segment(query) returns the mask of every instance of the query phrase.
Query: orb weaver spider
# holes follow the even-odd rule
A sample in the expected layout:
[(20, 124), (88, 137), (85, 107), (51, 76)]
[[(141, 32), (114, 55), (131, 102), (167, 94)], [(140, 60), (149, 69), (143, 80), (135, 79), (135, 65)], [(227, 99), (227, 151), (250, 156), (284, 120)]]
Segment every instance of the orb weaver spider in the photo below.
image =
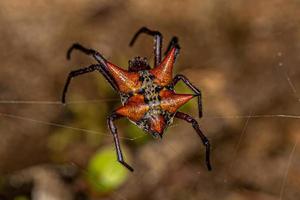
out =
[[(131, 171), (134, 171), (132, 167), (124, 161), (121, 149), (117, 130), (114, 121), (122, 117), (126, 117), (137, 126), (153, 136), (162, 138), (163, 134), (167, 127), (171, 125), (174, 117), (185, 121), (191, 124), (201, 139), (203, 144), (206, 148), (206, 163), (208, 170), (211, 170), (210, 157), (210, 145), (209, 141), (202, 132), (196, 120), (188, 114), (178, 111), (180, 107), (194, 97), (198, 97), (198, 112), (200, 119), (202, 116), (201, 92), (184, 76), (179, 74), (173, 78), (172, 73), (174, 63), (179, 53), (180, 48), (177, 37), (173, 37), (170, 42), (165, 53), (165, 57), (161, 59), (162, 43), (162, 34), (157, 31), (150, 30), (145, 27), (143, 27), (136, 32), (129, 45), (132, 46), (135, 42), (139, 35), (143, 33), (154, 37), (154, 67), (151, 68), (146, 58), (136, 57), (129, 61), (129, 66), (127, 71), (106, 60), (100, 53), (95, 50), (84, 47), (77, 43), (73, 44), (69, 49), (67, 53), (67, 59), (71, 59), (71, 54), (73, 50), (78, 50), (94, 58), (98, 63), (87, 67), (72, 71), (68, 75), (62, 96), (62, 102), (65, 103), (65, 96), (72, 78), (89, 72), (98, 71), (102, 74), (116, 92), (120, 95), (122, 106), (116, 109), (107, 119), (108, 126), (113, 136), (118, 160), (121, 164)], [(173, 87), (181, 80), (196, 94), (176, 94)]]

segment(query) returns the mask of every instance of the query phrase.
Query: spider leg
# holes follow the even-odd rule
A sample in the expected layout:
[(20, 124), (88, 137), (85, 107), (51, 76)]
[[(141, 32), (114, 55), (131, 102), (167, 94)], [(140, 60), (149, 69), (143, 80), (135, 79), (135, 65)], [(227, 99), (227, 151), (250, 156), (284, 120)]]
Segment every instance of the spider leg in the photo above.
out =
[(192, 84), (184, 75), (179, 74), (174, 77), (172, 82), (171, 85), (173, 88), (178, 82), (178, 81), (182, 80), (198, 97), (198, 106), (199, 118), (201, 118), (203, 114), (202, 107), (202, 98), (201, 91)]
[(78, 43), (74, 43), (68, 50), (66, 56), (69, 61), (71, 59), (71, 55), (73, 51), (74, 50), (78, 50), (86, 54), (94, 57), (100, 64), (104, 64), (105, 66), (106, 62), (106, 61), (104, 57), (98, 52), (96, 50), (87, 48)]
[(71, 55), (73, 51), (74, 50), (78, 50), (84, 53), (93, 57), (100, 65), (98, 70), (103, 74), (106, 79), (112, 86), (116, 91), (117, 89), (117, 87), (115, 83), (113, 78), (109, 72), (106, 59), (98, 52), (97, 51), (93, 49), (89, 49), (85, 47), (84, 47), (78, 43), (75, 43), (68, 49), (66, 58), (69, 60), (71, 59)]
[(177, 112), (175, 115), (176, 118), (184, 120), (189, 123), (191, 123), (193, 127), (196, 131), (197, 133), (200, 137), (204, 146), (206, 147), (206, 164), (209, 171), (211, 171), (212, 170), (210, 162), (210, 145), (209, 141), (206, 137), (202, 132), (200, 129), (199, 125), (196, 120), (187, 114), (181, 112)]
[(174, 36), (173, 36), (169, 43), (165, 52), (164, 55), (168, 55), (167, 54), (171, 49), (173, 46), (178, 46), (176, 47), (180, 48), (178, 42), (178, 37)]
[(154, 37), (154, 56), (155, 54), (154, 61), (154, 65), (157, 66), (159, 65), (161, 61), (161, 57), (162, 41), (163, 37), (161, 33), (160, 32), (151, 30), (146, 27), (143, 27), (137, 31), (133, 37), (129, 45), (129, 46), (133, 46), (133, 45), (140, 34), (143, 33), (150, 35)]
[(86, 73), (92, 72), (96, 70), (97, 70), (103, 74), (106, 79), (112, 86), (116, 91), (117, 89), (117, 88), (113, 80), (114, 79), (111, 79), (109, 75), (108, 77), (106, 73), (100, 64), (94, 64), (87, 67), (76, 70), (70, 72), (68, 76), (63, 90), (62, 99), (62, 103), (65, 103), (65, 98), (68, 88), (69, 85), (72, 78)]
[(123, 116), (116, 114), (118, 113), (112, 113), (107, 119), (108, 126), (113, 136), (114, 141), (116, 149), (117, 157), (118, 161), (129, 170), (132, 172), (135, 170), (128, 164), (124, 161), (121, 149), (118, 135), (117, 130), (117, 129), (114, 124), (113, 121)]
[(70, 60), (71, 56), (71, 52), (72, 54), (73, 50), (78, 50), (88, 55), (93, 56), (94, 59), (101, 65), (100, 67), (100, 71), (110, 83), (115, 90), (117, 90), (117, 86), (116, 85), (113, 78), (109, 72), (107, 64), (107, 61), (100, 53), (93, 49), (89, 49), (85, 47), (84, 47), (78, 43), (75, 43), (68, 49), (67, 54), (67, 59)]

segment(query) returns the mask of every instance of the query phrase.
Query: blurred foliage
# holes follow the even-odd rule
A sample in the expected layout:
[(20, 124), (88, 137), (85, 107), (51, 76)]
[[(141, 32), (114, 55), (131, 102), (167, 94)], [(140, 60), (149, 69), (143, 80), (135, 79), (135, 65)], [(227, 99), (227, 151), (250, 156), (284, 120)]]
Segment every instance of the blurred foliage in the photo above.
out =
[[(113, 146), (108, 146), (100, 149), (91, 157), (87, 169), (87, 174), (86, 178), (92, 189), (94, 191), (98, 193), (106, 193), (112, 191), (120, 186), (127, 178), (129, 171), (122, 165), (116, 160), (116, 153)], [(124, 156), (128, 155), (126, 148), (122, 147), (123, 153)], [(130, 158), (129, 160), (126, 156), (125, 159), (130, 163)]]
[[(69, 117), (69, 123), (65, 123), (69, 126), (76, 127), (82, 129), (91, 130), (99, 132), (99, 134), (90, 132), (81, 132), (75, 131), (71, 129), (60, 128), (53, 132), (49, 138), (48, 143), (49, 148), (53, 151), (52, 158), (58, 161), (63, 159), (61, 153), (70, 145), (77, 142), (82, 142), (92, 147), (96, 147), (100, 145), (103, 137), (111, 134), (107, 132), (106, 126), (106, 122), (107, 104), (100, 104), (92, 103), (90, 104), (71, 104), (67, 105), (67, 109)], [(80, 95), (74, 95), (74, 93), (70, 99), (81, 99)]]
[(0, 192), (3, 188), (5, 180), (3, 176), (0, 176)]
[(29, 198), (25, 196), (17, 196), (13, 199), (16, 200), (29, 200)]
[(123, 132), (126, 137), (127, 138), (128, 138), (130, 143), (135, 145), (138, 146), (145, 144), (148, 140), (152, 138), (153, 137), (148, 134), (147, 134), (137, 126), (131, 122), (130, 123), (129, 119), (125, 119), (121, 121), (121, 125), (120, 128), (122, 132)]

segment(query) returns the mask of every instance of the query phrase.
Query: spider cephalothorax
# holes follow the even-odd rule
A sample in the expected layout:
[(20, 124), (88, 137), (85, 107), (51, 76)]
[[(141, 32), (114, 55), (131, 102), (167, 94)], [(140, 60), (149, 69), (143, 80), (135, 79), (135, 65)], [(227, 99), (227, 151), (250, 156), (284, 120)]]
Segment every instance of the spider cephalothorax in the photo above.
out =
[[(135, 124), (146, 132), (157, 138), (158, 137), (162, 138), (163, 134), (169, 125), (172, 124), (174, 118), (182, 119), (192, 124), (193, 127), (201, 138), (203, 143), (206, 147), (206, 163), (209, 170), (211, 170), (209, 158), (210, 147), (209, 142), (202, 132), (196, 120), (187, 114), (177, 111), (180, 107), (194, 97), (198, 97), (198, 103), (199, 117), (202, 117), (201, 93), (196, 87), (192, 85), (186, 77), (182, 75), (176, 75), (173, 79), (173, 66), (180, 49), (177, 37), (173, 37), (169, 45), (165, 54), (166, 56), (161, 60), (162, 35), (157, 31), (152, 31), (143, 26), (135, 35), (130, 43), (131, 47), (141, 32), (153, 36), (155, 40), (154, 53), (154, 67), (151, 68), (146, 58), (137, 57), (129, 61), (128, 71), (117, 66), (109, 62), (99, 53), (92, 49), (88, 49), (78, 44), (74, 44), (69, 50), (67, 54), (69, 60), (72, 50), (76, 49), (94, 57), (98, 63), (91, 66), (70, 72), (63, 92), (62, 101), (64, 104), (67, 90), (71, 79), (76, 76), (97, 70), (102, 73), (111, 86), (118, 92), (121, 98), (122, 106), (118, 108), (109, 116), (107, 121), (109, 128), (113, 135), (116, 148), (118, 161), (131, 171), (134, 169), (124, 161), (119, 141), (117, 130), (113, 121), (122, 117), (126, 117)], [(175, 94), (174, 87), (180, 79), (196, 94)]]
[(128, 71), (132, 72), (136, 72), (142, 70), (149, 70), (150, 68), (150, 66), (147, 60), (147, 58), (143, 57), (142, 57), (136, 56), (138, 57), (134, 57), (131, 61), (130, 59), (129, 62)]

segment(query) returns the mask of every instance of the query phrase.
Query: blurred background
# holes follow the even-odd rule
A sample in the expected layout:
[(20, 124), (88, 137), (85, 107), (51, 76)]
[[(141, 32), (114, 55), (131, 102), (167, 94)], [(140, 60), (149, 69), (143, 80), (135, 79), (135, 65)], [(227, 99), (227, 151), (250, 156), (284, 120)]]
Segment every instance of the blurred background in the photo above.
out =
[[(292, 200), (300, 198), (300, 148), (298, 144), (300, 129), (300, 56), (300, 0), (244, 1), (236, 0), (228, 1), (224, 0), (150, 1), (67, 0), (39, 1), (1, 0), (0, 5), (0, 89), (0, 199), (28, 200), (111, 199), (170, 199), (243, 200), (254, 199), (275, 200), (279, 199)], [(200, 140), (190, 124), (176, 120), (166, 133), (162, 140), (156, 140), (146, 135), (126, 119), (118, 121), (117, 125), (126, 159), (136, 170), (131, 174), (117, 162), (112, 138), (106, 125), (106, 117), (120, 105), (118, 96), (98, 72), (74, 78), (67, 93), (67, 106), (60, 105), (61, 93), (69, 71), (95, 63), (94, 59), (75, 51), (70, 62), (65, 59), (66, 51), (75, 42), (97, 50), (115, 64), (127, 68), (128, 60), (135, 56), (144, 56), (153, 61), (153, 38), (142, 34), (133, 48), (127, 47), (131, 37), (142, 25), (160, 31), (164, 36), (164, 48), (173, 35), (178, 36), (182, 48), (174, 71), (185, 75), (203, 92), (204, 118), (197, 118), (197, 105), (195, 99), (181, 109), (195, 117), (211, 142), (213, 171), (207, 171), (204, 161), (204, 149)], [(191, 93), (182, 83), (176, 89), (180, 92)]]

